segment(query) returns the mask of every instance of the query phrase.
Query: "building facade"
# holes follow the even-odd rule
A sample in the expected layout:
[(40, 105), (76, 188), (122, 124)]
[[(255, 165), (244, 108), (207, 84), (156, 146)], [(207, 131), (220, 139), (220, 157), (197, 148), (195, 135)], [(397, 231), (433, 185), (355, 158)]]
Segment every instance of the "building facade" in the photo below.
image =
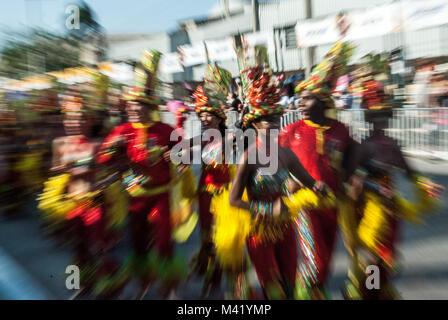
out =
[[(178, 46), (187, 44), (196, 45), (213, 40), (219, 41), (231, 37), (236, 37), (240, 34), (248, 34), (253, 32), (254, 26), (252, 5), (250, 0), (230, 0), (219, 2), (213, 9), (208, 16), (188, 19), (179, 23), (179, 28), (176, 32), (145, 35), (112, 35), (108, 37), (109, 58), (121, 60), (137, 59), (142, 49), (150, 47), (158, 50), (163, 53), (176, 52)], [(259, 0), (258, 14), (260, 31), (268, 34), (272, 37), (274, 46), (269, 55), (271, 65), (274, 71), (291, 73), (304, 70), (309, 62), (307, 58), (307, 48), (298, 48), (296, 26), (308, 21), (318, 20), (345, 11), (365, 10), (389, 3), (385, 0), (371, 0), (367, 1), (351, 0), (309, 0), (311, 18), (306, 19), (307, 5), (308, 0)], [(424, 57), (448, 56), (448, 23), (438, 26), (409, 31), (400, 31), (384, 35), (356, 40), (356, 51), (350, 63), (357, 63), (365, 54), (389, 52), (401, 47), (405, 59), (414, 59)], [(202, 81), (205, 69), (205, 63), (185, 68), (183, 72), (163, 75), (162, 79), (169, 82), (192, 81)], [(230, 71), (233, 76), (238, 76), (238, 69), (236, 60), (219, 61), (220, 66)], [(331, 44), (314, 46), (313, 62), (318, 62), (329, 48)], [(404, 0), (392, 1), (401, 4)]]

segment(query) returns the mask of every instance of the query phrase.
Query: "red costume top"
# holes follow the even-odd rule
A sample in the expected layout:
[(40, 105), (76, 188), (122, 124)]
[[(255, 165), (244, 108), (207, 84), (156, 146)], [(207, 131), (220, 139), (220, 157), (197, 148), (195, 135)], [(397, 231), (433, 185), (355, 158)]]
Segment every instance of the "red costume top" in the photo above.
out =
[(297, 156), (304, 167), (313, 178), (318, 181), (322, 181), (328, 185), (335, 191), (339, 191), (341, 185), (340, 172), (342, 159), (344, 154), (351, 142), (351, 138), (345, 125), (335, 120), (330, 120), (329, 126), (320, 126), (308, 120), (301, 120), (284, 128), (279, 136), (279, 141), (282, 146), (291, 149)]
[[(124, 177), (124, 182), (128, 185), (128, 189), (142, 186), (144, 184), (146, 189), (166, 185), (171, 181), (170, 164), (163, 159), (163, 153), (171, 148), (175, 143), (170, 141), (170, 136), (173, 130), (172, 126), (159, 122), (155, 122), (145, 126), (139, 123), (126, 123), (113, 129), (102, 145), (97, 159), (100, 164), (109, 161), (117, 150), (121, 143), (123, 144), (131, 169)], [(167, 150), (162, 150), (162, 147), (168, 147)]]

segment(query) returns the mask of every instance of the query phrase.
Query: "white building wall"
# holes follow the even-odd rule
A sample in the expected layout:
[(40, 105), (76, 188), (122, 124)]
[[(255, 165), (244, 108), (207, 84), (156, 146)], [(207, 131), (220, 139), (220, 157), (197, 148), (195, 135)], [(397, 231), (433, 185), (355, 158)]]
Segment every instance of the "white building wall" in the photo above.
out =
[[(312, 13), (313, 17), (319, 17), (337, 13), (341, 11), (346, 11), (350, 10), (361, 9), (371, 6), (376, 6), (387, 3), (387, 0), (325, 0), (312, 0)], [(301, 2), (304, 0), (296, 0)]]
[(266, 3), (260, 3), (259, 9), (260, 31), (271, 31), (276, 29), (274, 33), (276, 49), (277, 54), (271, 52), (269, 55), (271, 65), (274, 71), (279, 72), (300, 69), (303, 65), (304, 57), (302, 60), (302, 57), (305, 51), (298, 48), (286, 48), (285, 43), (285, 33), (281, 30), (286, 27), (295, 25), (299, 19), (305, 19), (305, 0), (285, 0)]
[[(392, 50), (402, 46), (405, 50), (405, 58), (410, 59), (421, 57), (430, 57), (444, 55), (448, 55), (448, 21), (446, 25), (414, 31), (407, 31), (379, 37), (372, 37), (355, 41), (356, 49), (350, 63), (356, 63), (365, 55), (372, 52), (379, 53)], [(265, 31), (285, 27), (305, 19), (305, 0), (279, 0), (260, 4), (260, 28)], [(376, 6), (389, 3), (392, 1), (378, 0), (361, 1), (357, 0), (311, 0), (313, 18), (318, 18), (336, 14), (341, 11), (364, 10)], [(277, 57), (277, 71), (287, 71), (303, 69), (306, 62), (305, 49), (288, 49), (284, 47), (284, 35), (281, 30), (276, 33)], [(315, 63), (319, 62), (332, 44), (317, 46), (315, 50)], [(275, 57), (271, 54), (270, 58), (273, 62)]]
[(305, 19), (305, 0), (284, 0), (280, 1), (266, 3), (260, 3), (259, 9), (260, 31), (269, 31), (276, 27), (287, 26), (295, 23), (299, 20)]
[[(163, 54), (171, 52), (171, 43), (169, 34), (165, 33), (156, 33), (152, 34), (110, 35), (107, 40), (109, 48), (108, 59), (111, 60), (134, 60), (138, 61), (141, 59), (143, 50), (148, 49), (154, 49), (159, 51)], [(172, 74), (159, 74), (161, 81), (172, 82)]]
[(137, 35), (133, 34), (127, 35), (112, 35), (107, 38), (109, 49), (108, 58), (121, 60), (126, 59), (133, 59), (137, 60), (141, 58), (141, 54), (144, 49), (155, 49), (163, 53), (167, 53), (170, 52), (170, 39), (168, 33), (158, 33), (154, 34), (145, 34)]
[(205, 40), (214, 40), (227, 37), (230, 35), (235, 35), (239, 32), (243, 33), (252, 31), (252, 17), (250, 9), (246, 9), (243, 13), (233, 16), (201, 25), (201, 24), (194, 27), (190, 27), (187, 29), (191, 43), (193, 44)]
[[(246, 33), (252, 31), (252, 21), (251, 6), (247, 4), (242, 11), (229, 17), (203, 24), (193, 25), (189, 25), (187, 28), (189, 38), (192, 45), (200, 43), (207, 40), (221, 40), (238, 34), (239, 33)], [(232, 73), (232, 76), (236, 77), (239, 73), (236, 61), (232, 61), (219, 61), (218, 64)], [(205, 70), (205, 65), (193, 66), (193, 81), (201, 81), (203, 78)]]
[[(260, 2), (259, 9), (260, 31), (272, 31), (275, 37), (276, 53), (271, 52), (269, 58), (274, 71), (282, 72), (304, 69), (306, 61), (306, 49), (292, 48), (286, 48), (285, 33), (285, 28), (296, 24), (305, 19), (305, 0), (277, 0), (279, 1)], [(370, 52), (379, 53), (392, 50), (403, 46), (406, 59), (444, 55), (448, 55), (448, 23), (447, 25), (414, 31), (409, 31), (391, 34), (384, 36), (357, 40), (355, 43), (356, 47), (351, 63), (355, 63), (363, 56)], [(203, 23), (185, 23), (190, 43), (195, 44), (208, 40), (220, 40), (241, 33), (251, 33), (253, 28), (252, 14), (250, 2), (246, 2), (229, 17)], [(169, 34), (165, 33), (154, 34), (134, 36), (113, 36), (109, 38), (109, 59), (125, 60), (130, 59), (139, 59), (141, 52), (144, 48), (153, 48), (165, 53), (176, 50), (170, 43)], [(363, 9), (388, 3), (388, 0), (312, 0), (312, 11), (314, 19), (336, 14), (341, 11)], [(205, 65), (191, 67), (191, 73), (183, 74), (184, 80), (202, 81), (205, 69)], [(231, 72), (234, 77), (238, 75), (237, 61), (221, 61), (219, 65)], [(319, 62), (328, 50), (331, 44), (315, 47), (315, 62)], [(169, 75), (164, 75), (164, 79), (171, 82), (173, 77)]]

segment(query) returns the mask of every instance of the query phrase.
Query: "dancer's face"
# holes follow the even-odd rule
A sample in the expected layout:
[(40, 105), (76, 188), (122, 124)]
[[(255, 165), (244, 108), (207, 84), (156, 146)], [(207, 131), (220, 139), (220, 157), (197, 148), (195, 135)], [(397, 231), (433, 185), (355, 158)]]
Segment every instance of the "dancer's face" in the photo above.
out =
[(128, 117), (128, 121), (130, 122), (137, 123), (141, 122), (145, 119), (145, 115), (148, 111), (144, 105), (138, 102), (134, 101), (128, 101), (126, 106), (126, 110)]
[(317, 118), (324, 115), (325, 109), (326, 108), (324, 103), (318, 100), (312, 92), (308, 90), (304, 90), (300, 95), (299, 103), (298, 108), (302, 115), (304, 120), (308, 120)]
[(211, 113), (207, 112), (201, 112), (200, 115), (200, 119), (202, 126), (202, 127), (204, 130), (211, 129), (217, 129), (219, 124), (221, 120), (216, 116)]

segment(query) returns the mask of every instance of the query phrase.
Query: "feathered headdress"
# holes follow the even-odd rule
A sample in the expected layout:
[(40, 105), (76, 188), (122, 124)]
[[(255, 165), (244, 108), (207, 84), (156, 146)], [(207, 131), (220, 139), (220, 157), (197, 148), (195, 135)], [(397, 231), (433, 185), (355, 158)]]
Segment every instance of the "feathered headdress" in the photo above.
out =
[(198, 86), (193, 95), (195, 99), (195, 109), (196, 113), (207, 112), (213, 113), (220, 118), (225, 120), (226, 116), (222, 108), (226, 101), (229, 90), (230, 81), (231, 77), (231, 73), (228, 71), (215, 65), (209, 64), (204, 79), (204, 86)]
[(280, 91), (275, 82), (272, 71), (269, 67), (266, 47), (260, 46), (255, 48), (255, 66), (242, 71), (243, 74), (247, 74), (246, 78), (248, 82), (248, 88), (247, 98), (249, 110), (243, 119), (243, 126), (247, 126), (252, 122), (263, 116), (275, 114), (282, 114), (284, 110), (280, 104), (277, 104), (280, 99)]
[(299, 83), (295, 90), (296, 94), (304, 90), (308, 90), (318, 97), (318, 99), (326, 103), (330, 108), (334, 107), (334, 102), (332, 98), (332, 91), (336, 84), (338, 78), (345, 73), (347, 64), (353, 53), (353, 47), (346, 42), (338, 41), (333, 46), (328, 53), (324, 56), (324, 60), (321, 62), (313, 69), (309, 78)]
[(145, 50), (143, 53), (143, 57), (141, 63), (134, 69), (136, 83), (134, 87), (125, 94), (125, 98), (131, 101), (137, 101), (142, 102), (147, 104), (158, 105), (159, 100), (154, 94), (155, 88), (158, 82), (157, 75), (161, 53), (155, 50)]

